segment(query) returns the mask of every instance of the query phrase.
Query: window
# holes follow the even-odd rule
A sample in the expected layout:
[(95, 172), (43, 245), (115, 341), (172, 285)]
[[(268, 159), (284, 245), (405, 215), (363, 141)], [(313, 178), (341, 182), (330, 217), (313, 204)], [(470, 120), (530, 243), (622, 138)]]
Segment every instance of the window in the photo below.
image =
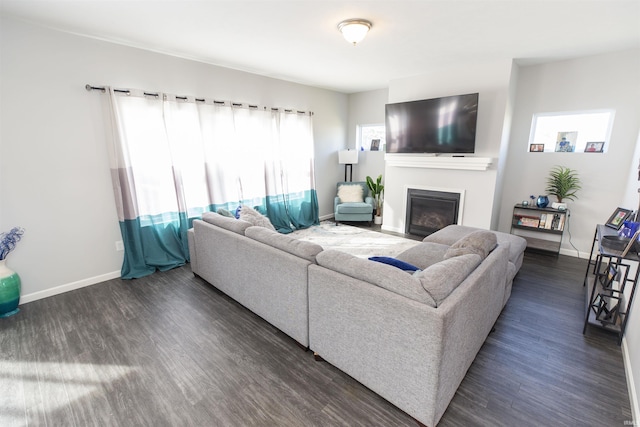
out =
[(533, 116), (529, 145), (526, 149), (531, 152), (603, 152), (607, 149), (615, 112), (611, 110), (594, 110), (590, 111), (551, 113), (538, 113)]
[(358, 149), (371, 150), (372, 145), (372, 141), (376, 140), (380, 141), (377, 143), (373, 143), (373, 147), (377, 146), (379, 151), (384, 151), (385, 139), (385, 124), (374, 124), (372, 125), (358, 125)]

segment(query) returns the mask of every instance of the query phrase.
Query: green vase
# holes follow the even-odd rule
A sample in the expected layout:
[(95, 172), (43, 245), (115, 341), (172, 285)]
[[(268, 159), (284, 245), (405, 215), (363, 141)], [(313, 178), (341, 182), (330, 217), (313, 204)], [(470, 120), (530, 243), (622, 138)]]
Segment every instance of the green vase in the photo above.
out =
[(8, 317), (18, 313), (19, 309), (18, 307), (19, 303), (21, 287), (21, 282), (18, 274), (9, 269), (5, 264), (5, 260), (0, 260), (0, 318)]

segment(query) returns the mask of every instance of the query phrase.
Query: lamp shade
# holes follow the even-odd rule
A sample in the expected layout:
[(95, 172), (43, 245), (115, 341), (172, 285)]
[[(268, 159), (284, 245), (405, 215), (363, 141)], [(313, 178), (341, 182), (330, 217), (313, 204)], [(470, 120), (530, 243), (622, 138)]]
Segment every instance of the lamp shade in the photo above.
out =
[(358, 151), (356, 150), (340, 150), (339, 153), (339, 164), (357, 164), (358, 162)]

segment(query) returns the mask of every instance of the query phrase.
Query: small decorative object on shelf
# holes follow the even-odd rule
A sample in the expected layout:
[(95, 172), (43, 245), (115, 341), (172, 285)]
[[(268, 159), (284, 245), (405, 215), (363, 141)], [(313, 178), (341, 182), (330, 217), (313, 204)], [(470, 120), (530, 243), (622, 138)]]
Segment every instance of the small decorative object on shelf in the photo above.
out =
[(24, 233), (24, 229), (20, 227), (15, 227), (8, 232), (4, 232), (0, 233), (0, 318), (12, 316), (18, 312), (18, 308), (21, 288), (21, 282), (18, 274), (6, 267), (5, 262), (7, 256), (15, 247), (17, 243), (21, 238)]
[(631, 238), (640, 228), (640, 222), (630, 221), (624, 221), (622, 226), (618, 231), (618, 235), (621, 236)]
[(549, 202), (549, 200), (547, 196), (545, 195), (539, 195), (536, 201), (536, 205), (540, 208), (545, 208), (548, 206)]
[(612, 214), (605, 224), (605, 226), (618, 230), (621, 228), (625, 221), (631, 217), (633, 213), (631, 210), (618, 207)]

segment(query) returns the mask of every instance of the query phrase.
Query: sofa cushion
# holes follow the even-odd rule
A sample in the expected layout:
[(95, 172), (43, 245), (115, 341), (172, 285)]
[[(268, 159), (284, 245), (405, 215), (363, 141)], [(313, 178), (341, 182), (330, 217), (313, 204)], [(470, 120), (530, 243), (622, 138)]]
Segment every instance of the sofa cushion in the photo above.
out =
[(487, 257), (490, 252), (497, 246), (497, 239), (495, 234), (491, 231), (479, 230), (471, 233), (463, 237), (452, 245), (451, 246), (444, 255), (444, 259), (455, 257), (468, 254), (477, 254), (483, 259)]
[(375, 262), (379, 262), (393, 266), (400, 269), (404, 271), (414, 272), (415, 271), (420, 270), (420, 268), (409, 263), (403, 261), (396, 258), (384, 256), (375, 256), (367, 258)]
[(263, 227), (257, 226), (250, 226), (245, 231), (245, 235), (250, 238), (273, 247), (310, 261), (315, 263), (317, 254), (324, 249), (319, 245), (311, 242), (295, 239), (291, 237)]
[(271, 230), (275, 230), (275, 228), (269, 219), (256, 210), (248, 206), (243, 205), (240, 210), (240, 219), (248, 222), (255, 226), (263, 227)]
[(334, 250), (325, 250), (316, 255), (316, 260), (319, 265), (354, 278), (361, 280), (385, 289), (410, 299), (423, 303), (432, 307), (436, 307), (436, 303), (430, 295), (423, 287), (420, 280), (412, 275), (392, 266), (367, 260), (363, 258), (359, 258), (352, 255)]
[(445, 244), (450, 246), (465, 236), (475, 231), (483, 230), (479, 228), (453, 224), (454, 225), (449, 225), (427, 236), (422, 240), (425, 242), (431, 242)]
[[(424, 238), (423, 242), (431, 242), (451, 245), (466, 235), (474, 231), (481, 230), (480, 228), (458, 225), (450, 225)], [(496, 235), (498, 244), (502, 246), (509, 243), (509, 261), (515, 264), (517, 270), (521, 267), (523, 253), (526, 247), (526, 240), (520, 236), (513, 235), (508, 233), (493, 231)]]
[(244, 235), (245, 230), (253, 224), (246, 221), (241, 220), (233, 218), (226, 217), (214, 212), (207, 212), (202, 215), (202, 219), (206, 222), (236, 233), (239, 234)]
[(364, 200), (363, 188), (359, 185), (343, 185), (345, 184), (339, 186), (338, 191), (338, 196), (340, 199), (341, 203), (346, 203), (357, 202), (362, 203)]
[(423, 270), (434, 264), (443, 260), (444, 259), (444, 255), (449, 248), (449, 245), (427, 242), (423, 242), (406, 250), (396, 256), (397, 259), (417, 266)]
[(482, 261), (480, 255), (474, 254), (467, 254), (454, 257), (435, 264), (420, 272), (413, 276), (419, 279), (425, 291), (427, 291), (436, 303), (436, 307), (439, 306), (446, 297), (451, 294)]
[(219, 208), (217, 211), (217, 213), (221, 215), (226, 217), (230, 217), (236, 219), (235, 215), (228, 210), (224, 208)]

